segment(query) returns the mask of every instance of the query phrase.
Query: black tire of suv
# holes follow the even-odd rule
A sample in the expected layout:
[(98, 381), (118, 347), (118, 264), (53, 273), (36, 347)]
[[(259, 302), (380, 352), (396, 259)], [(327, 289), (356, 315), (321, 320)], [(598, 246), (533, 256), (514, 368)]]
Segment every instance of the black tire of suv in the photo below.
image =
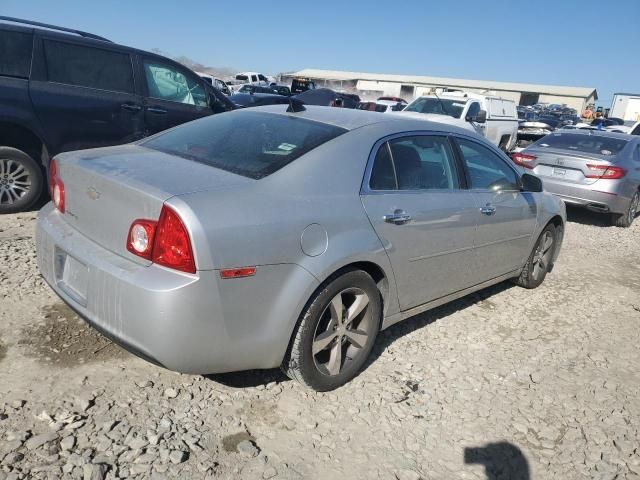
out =
[(612, 225), (623, 228), (627, 228), (631, 226), (637, 214), (639, 209), (640, 197), (640, 191), (636, 191), (633, 196), (630, 202), (627, 212), (623, 214), (612, 214)]
[[(43, 171), (34, 159), (24, 152), (13, 147), (0, 146), (0, 161), (5, 160), (12, 160), (24, 168), (28, 174), (31, 183), (26, 193), (19, 198), (11, 203), (9, 203), (6, 193), (0, 196), (0, 214), (14, 213), (24, 211), (32, 207), (39, 199), (42, 193), (44, 183), (44, 178)], [(0, 173), (0, 183), (3, 179), (8, 180), (10, 172), (4, 172), (4, 175)]]

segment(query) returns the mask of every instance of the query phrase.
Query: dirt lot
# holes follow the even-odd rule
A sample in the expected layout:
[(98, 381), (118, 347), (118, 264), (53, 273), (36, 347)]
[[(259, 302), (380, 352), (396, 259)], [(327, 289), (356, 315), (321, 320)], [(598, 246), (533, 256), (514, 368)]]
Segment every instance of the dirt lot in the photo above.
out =
[(205, 377), (174, 374), (137, 359), (91, 330), (54, 296), (35, 271), (34, 213), (0, 217), (0, 478), (114, 478), (399, 479), (640, 479), (640, 221), (626, 230), (601, 225), (592, 215), (571, 210), (565, 244), (555, 271), (539, 289), (530, 292), (505, 283), (397, 325), (380, 336), (370, 364), (355, 381), (327, 395), (308, 392), (276, 371), (250, 372)]

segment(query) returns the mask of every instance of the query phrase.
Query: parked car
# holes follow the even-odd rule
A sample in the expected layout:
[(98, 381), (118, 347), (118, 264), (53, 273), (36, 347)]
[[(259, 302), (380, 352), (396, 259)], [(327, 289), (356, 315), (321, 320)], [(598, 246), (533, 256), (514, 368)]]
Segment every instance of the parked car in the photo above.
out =
[(307, 105), (326, 106), (338, 107), (354, 109), (360, 101), (360, 99), (357, 95), (342, 93), (326, 88), (319, 88), (305, 91), (292, 97)]
[(238, 93), (229, 97), (229, 100), (237, 107), (243, 108), (246, 107), (253, 107), (280, 104), (289, 104), (289, 97), (284, 96), (271, 93), (266, 94), (262, 93)]
[(290, 96), (293, 94), (288, 86), (279, 85), (275, 84), (277, 85), (271, 85), (270, 87), (276, 94), (286, 96)]
[(256, 72), (243, 72), (235, 75), (233, 80), (227, 83), (231, 86), (233, 93), (238, 93), (239, 89), (244, 85), (267, 86), (271, 83), (267, 76), (263, 74)]
[(365, 363), (380, 330), (416, 314), (509, 278), (530, 289), (539, 285), (554, 265), (563, 237), (565, 213), (561, 200), (543, 191), (540, 179), (520, 172), (501, 151), (476, 134), (443, 124), (389, 116), (382, 122), (378, 113), (344, 109), (276, 105), (235, 111), (194, 121), (135, 144), (59, 155), (52, 167), (54, 200), (39, 212), (36, 237), (38, 267), (52, 289), (90, 324), (137, 355), (170, 369), (193, 373), (209, 373), (280, 366), (291, 377), (316, 390), (332, 390), (353, 378)]
[(315, 82), (307, 78), (293, 78), (291, 86), (291, 93), (294, 95), (310, 90), (313, 90), (317, 88)]
[(232, 94), (231, 90), (224, 80), (203, 72), (195, 72), (208, 83), (219, 90), (224, 94), (228, 96)]
[(240, 87), (235, 93), (253, 93), (274, 94), (275, 92), (273, 87), (262, 86), (249, 84), (245, 84)]
[(491, 96), (460, 92), (447, 92), (441, 95), (430, 95), (419, 97), (409, 104), (396, 115), (411, 116), (427, 120), (444, 122), (479, 133), (506, 152), (511, 151), (516, 144), (518, 127), (518, 118), (515, 104), (513, 101)]
[(194, 119), (235, 108), (225, 96), (181, 64), (155, 54), (119, 45), (89, 33), (8, 17), (0, 18), (13, 23), (0, 23), (0, 160), (1, 183), (0, 194), (0, 213), (18, 212), (32, 207), (47, 189), (47, 171), (51, 157), (65, 151), (127, 143)]
[(356, 109), (374, 111), (381, 113), (385, 113), (397, 111), (402, 111), (405, 107), (407, 105), (397, 101), (385, 100), (379, 100), (375, 101), (370, 101), (360, 102), (356, 105)]
[(610, 214), (613, 224), (622, 227), (629, 227), (634, 220), (638, 211), (640, 195), (640, 138), (629, 135), (590, 130), (567, 130), (561, 129), (545, 137), (511, 157), (515, 163), (531, 171), (544, 180), (545, 190), (556, 195), (568, 203), (584, 207), (595, 212)]

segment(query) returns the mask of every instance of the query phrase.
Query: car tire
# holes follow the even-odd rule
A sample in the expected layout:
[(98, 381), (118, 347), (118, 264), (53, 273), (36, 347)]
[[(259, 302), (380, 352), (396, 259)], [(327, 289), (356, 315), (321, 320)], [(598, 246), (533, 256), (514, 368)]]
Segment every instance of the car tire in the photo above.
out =
[(516, 278), (515, 283), (523, 288), (532, 289), (538, 287), (544, 280), (551, 264), (554, 254), (556, 246), (556, 232), (554, 224), (548, 224), (541, 233), (533, 248), (531, 253), (521, 272), (520, 276)]
[(359, 270), (346, 270), (329, 278), (314, 294), (305, 307), (293, 333), (289, 348), (282, 365), (282, 369), (287, 376), (316, 391), (327, 391), (335, 389), (351, 380), (357, 375), (367, 359), (375, 342), (381, 323), (382, 302), (380, 293), (373, 279), (366, 272)]
[(0, 147), (0, 214), (14, 213), (26, 210), (33, 206), (38, 200), (42, 192), (44, 181), (43, 171), (37, 163), (29, 155), (22, 151), (11, 147)]
[(614, 214), (612, 220), (613, 225), (618, 227), (627, 228), (631, 226), (640, 208), (640, 191), (636, 191), (633, 196), (630, 202), (629, 206), (627, 210), (624, 214)]

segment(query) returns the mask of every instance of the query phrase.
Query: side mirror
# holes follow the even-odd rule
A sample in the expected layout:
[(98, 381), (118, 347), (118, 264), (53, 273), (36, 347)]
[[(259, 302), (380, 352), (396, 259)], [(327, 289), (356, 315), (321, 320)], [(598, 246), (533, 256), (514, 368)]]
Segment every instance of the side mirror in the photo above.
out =
[(484, 110), (479, 110), (473, 121), (477, 123), (486, 123), (487, 119), (487, 112)]
[(542, 180), (538, 177), (534, 175), (528, 173), (524, 173), (521, 178), (521, 187), (522, 191), (529, 192), (543, 192), (543, 185)]

